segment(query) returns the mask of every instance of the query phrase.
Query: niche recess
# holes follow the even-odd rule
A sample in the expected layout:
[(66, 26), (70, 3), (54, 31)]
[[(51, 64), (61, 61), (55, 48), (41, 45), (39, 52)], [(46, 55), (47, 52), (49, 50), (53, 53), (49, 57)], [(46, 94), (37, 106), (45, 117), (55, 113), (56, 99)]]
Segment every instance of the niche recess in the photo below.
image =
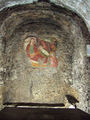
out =
[[(52, 4), (44, 2), (38, 2), (36, 3), (30, 4), (12, 7), (13, 8), (8, 8), (4, 10), (0, 13), (2, 17), (0, 19), (1, 28), (0, 29), (2, 41), (3, 65), (4, 71), (3, 75), (3, 79), (5, 87), (4, 98), (4, 102), (21, 102), (54, 103), (62, 103), (67, 104), (66, 96), (64, 95), (69, 94), (73, 96), (79, 100), (80, 102), (78, 106), (81, 106), (84, 110), (87, 106), (83, 104), (85, 102), (86, 98), (84, 92), (86, 89), (85, 85), (86, 83), (85, 79), (87, 79), (87, 76), (85, 76), (85, 58), (86, 54), (85, 49), (86, 40), (88, 39), (88, 32), (84, 23), (82, 19), (75, 14), (70, 11)], [(32, 36), (39, 38), (43, 40), (51, 40), (51, 41), (55, 40), (57, 41), (57, 45), (55, 53), (58, 61), (58, 66), (53, 68), (51, 67), (44, 68), (40, 67), (36, 68), (31, 66), (30, 60), (27, 56), (27, 54), (24, 48), (25, 43), (25, 39)], [(83, 98), (80, 97), (83, 95)]]

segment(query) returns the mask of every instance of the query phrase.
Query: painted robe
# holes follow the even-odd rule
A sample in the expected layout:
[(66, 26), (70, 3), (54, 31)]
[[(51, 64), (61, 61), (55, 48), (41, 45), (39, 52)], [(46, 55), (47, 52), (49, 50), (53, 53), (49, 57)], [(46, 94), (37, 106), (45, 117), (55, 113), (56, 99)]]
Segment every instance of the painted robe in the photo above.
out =
[(30, 43), (27, 45), (26, 49), (27, 55), (30, 59), (31, 63), (33, 67), (47, 67), (48, 66), (53, 67), (57, 67), (58, 63), (57, 58), (56, 60), (55, 50), (56, 52), (56, 47), (54, 43), (50, 44), (51, 43), (42, 40), (38, 40), (37, 38), (37, 40), (31, 39)]

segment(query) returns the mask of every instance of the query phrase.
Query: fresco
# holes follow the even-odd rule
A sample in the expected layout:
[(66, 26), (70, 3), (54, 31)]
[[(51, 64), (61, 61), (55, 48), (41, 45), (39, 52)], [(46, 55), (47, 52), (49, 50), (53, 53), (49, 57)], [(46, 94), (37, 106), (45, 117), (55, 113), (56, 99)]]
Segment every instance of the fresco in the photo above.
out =
[(32, 67), (57, 67), (58, 65), (58, 61), (56, 57), (56, 42), (57, 44), (56, 40), (50, 41), (47, 40), (47, 41), (34, 37), (27, 37), (29, 38), (25, 39), (25, 41), (24, 45), (27, 56), (30, 60)]

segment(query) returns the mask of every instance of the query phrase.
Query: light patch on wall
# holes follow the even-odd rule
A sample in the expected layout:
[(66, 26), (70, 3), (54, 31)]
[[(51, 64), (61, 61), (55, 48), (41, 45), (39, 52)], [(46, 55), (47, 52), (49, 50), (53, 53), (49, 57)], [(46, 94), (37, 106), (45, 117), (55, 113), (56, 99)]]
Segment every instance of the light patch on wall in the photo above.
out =
[(86, 46), (87, 50), (87, 56), (90, 57), (90, 45), (88, 45)]
[(27, 4), (35, 2), (37, 2), (37, 0), (21, 0), (19, 1), (8, 1), (7, 3), (7, 7), (11, 7), (11, 6), (23, 4)]

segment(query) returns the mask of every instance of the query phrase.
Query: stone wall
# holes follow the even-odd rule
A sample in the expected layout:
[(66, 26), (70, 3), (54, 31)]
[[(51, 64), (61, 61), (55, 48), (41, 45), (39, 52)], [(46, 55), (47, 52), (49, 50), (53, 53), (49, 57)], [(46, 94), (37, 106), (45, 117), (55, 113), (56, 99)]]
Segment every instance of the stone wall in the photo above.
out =
[[(87, 28), (88, 28), (90, 32), (90, 0), (51, 0), (49, 1), (55, 4), (63, 7), (71, 10), (75, 12), (82, 17), (86, 24), (87, 24)], [(0, 0), (0, 6), (1, 10), (4, 8), (16, 5), (26, 4), (36, 2), (39, 0)]]
[[(3, 79), (5, 86), (4, 102), (33, 102), (58, 103), (63, 102), (65, 105), (67, 102), (65, 96), (66, 94), (70, 94), (79, 100), (79, 104), (76, 105), (81, 109), (85, 111), (87, 111), (87, 85), (86, 87), (87, 81), (86, 68), (85, 64), (86, 58), (85, 47), (87, 38), (88, 39), (89, 34), (85, 25), (81, 18), (79, 17), (75, 14), (70, 11), (67, 10), (60, 7), (56, 7), (55, 4), (51, 5), (47, 3), (42, 3), (36, 4), (36, 3), (31, 5), (12, 7), (14, 8), (9, 8), (5, 10), (0, 13), (2, 17), (0, 18), (1, 30), (1, 49), (2, 55), (1, 57), (3, 58), (1, 62), (1, 82)], [(26, 56), (26, 54), (23, 48), (24, 44), (24, 41), (27, 36), (32, 35), (40, 37), (42, 37), (46, 36), (52, 39), (52, 33), (57, 39), (58, 44), (57, 49), (57, 56), (59, 63), (59, 65), (57, 69), (44, 69), (46, 70), (38, 69), (33, 69), (30, 65), (30, 63)]]

